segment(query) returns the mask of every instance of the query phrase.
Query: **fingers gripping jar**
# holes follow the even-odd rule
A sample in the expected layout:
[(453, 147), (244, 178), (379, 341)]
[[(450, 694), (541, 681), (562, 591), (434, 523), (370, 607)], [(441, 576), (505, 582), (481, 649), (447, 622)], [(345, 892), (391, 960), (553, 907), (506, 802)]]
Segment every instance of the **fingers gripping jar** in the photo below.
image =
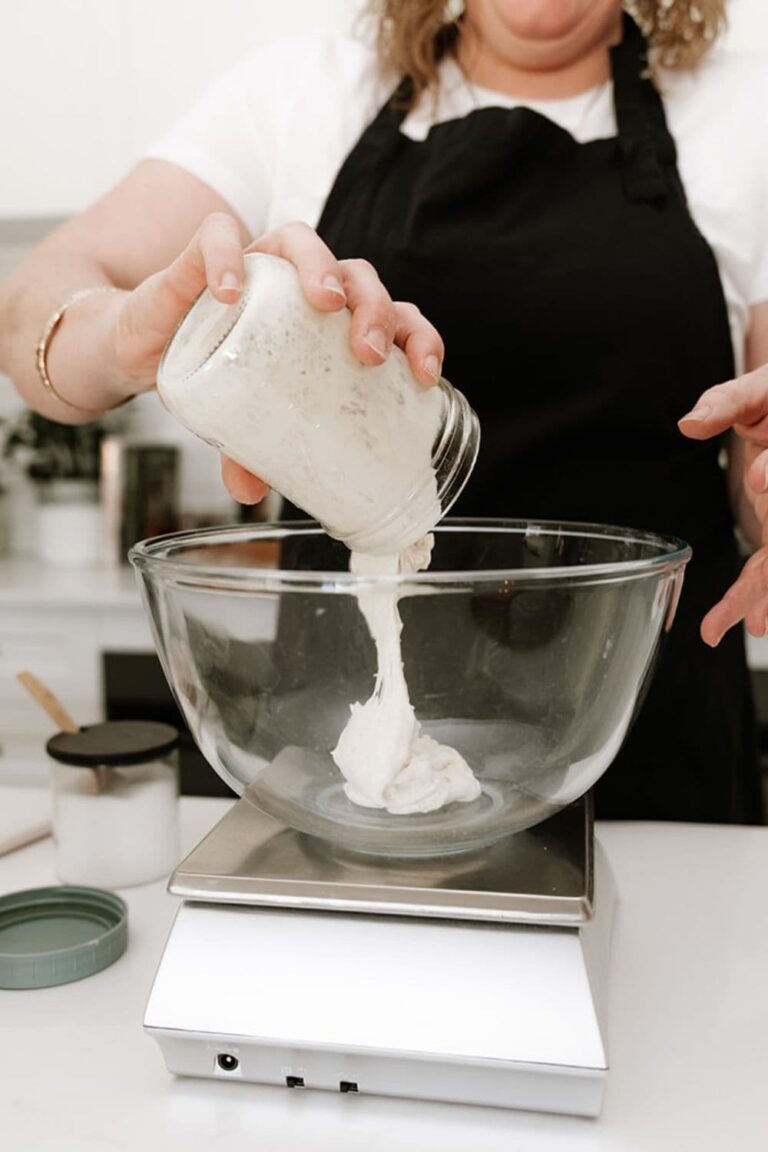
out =
[(396, 347), (382, 366), (363, 366), (349, 347), (350, 312), (320, 313), (305, 300), (294, 265), (273, 255), (251, 254), (245, 256), (245, 283), (240, 301), (234, 305), (221, 304), (206, 290), (189, 311), (166, 348), (158, 373), (158, 390), (165, 406), (191, 431), (222, 451), (320, 522), (326, 531), (358, 553), (391, 554), (401, 551), (431, 530), (459, 495), (474, 465), (479, 445), (479, 424), (466, 399), (444, 379), (434, 388), (423, 387), (413, 376), (405, 354)]

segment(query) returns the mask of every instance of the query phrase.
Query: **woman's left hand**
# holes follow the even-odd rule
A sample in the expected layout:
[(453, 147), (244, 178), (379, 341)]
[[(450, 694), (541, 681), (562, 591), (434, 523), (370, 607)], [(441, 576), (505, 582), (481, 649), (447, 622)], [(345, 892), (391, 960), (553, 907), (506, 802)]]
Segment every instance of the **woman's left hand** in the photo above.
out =
[(738, 578), (721, 599), (706, 615), (701, 626), (702, 639), (714, 648), (729, 629), (744, 619), (749, 633), (759, 637), (765, 635), (768, 624), (768, 364), (744, 376), (713, 387), (702, 394), (693, 410), (679, 421), (680, 431), (693, 440), (705, 440), (729, 430), (742, 442), (743, 468), (742, 483), (744, 495), (759, 525), (761, 544), (745, 564)]

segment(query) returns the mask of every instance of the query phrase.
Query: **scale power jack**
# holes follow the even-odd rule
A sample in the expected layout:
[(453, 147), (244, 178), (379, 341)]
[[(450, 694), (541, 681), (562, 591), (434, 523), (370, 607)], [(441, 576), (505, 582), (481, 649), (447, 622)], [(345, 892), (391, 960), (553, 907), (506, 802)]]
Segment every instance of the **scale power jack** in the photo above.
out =
[(358, 1093), (358, 1084), (356, 1081), (346, 1080), (341, 1080), (339, 1084), (339, 1089), (340, 1093)]

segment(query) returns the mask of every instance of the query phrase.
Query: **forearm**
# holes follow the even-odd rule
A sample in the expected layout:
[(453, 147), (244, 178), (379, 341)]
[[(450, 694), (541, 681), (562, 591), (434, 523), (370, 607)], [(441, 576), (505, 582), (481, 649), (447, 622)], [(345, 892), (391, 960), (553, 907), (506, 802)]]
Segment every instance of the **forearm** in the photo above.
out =
[(106, 271), (92, 258), (58, 246), (55, 240), (41, 245), (0, 288), (0, 371), (8, 375), (27, 404), (49, 418), (64, 423), (83, 423), (95, 417), (79, 408), (103, 411), (120, 403), (131, 393), (130, 381), (123, 377), (115, 365), (110, 342), (114, 314), (122, 299), (121, 293), (101, 293), (79, 300), (68, 309), (50, 340), (46, 361), (49, 376), (55, 391), (78, 407), (73, 407), (55, 398), (45, 387), (36, 366), (36, 348), (48, 319), (67, 300), (82, 289), (112, 285)]
[[(126, 314), (125, 294), (101, 294), (78, 301), (69, 308), (52, 338), (46, 360), (49, 378), (56, 392), (81, 407), (102, 410), (114, 406), (133, 392), (151, 387), (162, 347), (186, 308), (206, 282), (200, 267), (190, 270), (193, 259), (168, 279), (169, 288), (153, 287), (151, 281), (176, 262), (210, 213), (226, 213), (229, 207), (210, 187), (181, 169), (161, 161), (145, 160), (103, 198), (48, 237), (0, 289), (0, 371), (10, 376), (26, 402), (45, 415), (62, 422), (83, 422), (91, 417), (55, 400), (41, 383), (35, 361), (36, 346), (50, 316), (74, 294), (86, 288), (114, 285), (131, 293), (145, 285), (141, 301)], [(243, 245), (247, 240), (244, 227), (232, 221), (228, 231), (235, 234), (232, 243), (241, 264), (239, 226)], [(119, 350), (112, 346), (122, 339)]]

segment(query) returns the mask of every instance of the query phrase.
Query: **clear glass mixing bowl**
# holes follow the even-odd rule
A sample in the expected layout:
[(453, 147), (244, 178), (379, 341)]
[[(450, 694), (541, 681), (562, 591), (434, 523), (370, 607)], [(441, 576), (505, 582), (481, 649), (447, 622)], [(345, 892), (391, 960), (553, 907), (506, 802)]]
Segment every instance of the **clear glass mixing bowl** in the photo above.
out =
[[(431, 569), (423, 573), (370, 579), (348, 573), (349, 551), (313, 524), (249, 526), (175, 534), (137, 544), (129, 556), (137, 570), (164, 671), (198, 745), (218, 774), (266, 813), (299, 830), (356, 851), (403, 857), (467, 851), (539, 822), (582, 795), (612, 763), (630, 725), (665, 629), (670, 627), (690, 549), (679, 540), (630, 530), (582, 524), (447, 520), (437, 529)], [(424, 814), (397, 815), (351, 803), (331, 753), (355, 703), (371, 695), (376, 667), (375, 649), (354, 592), (364, 584), (398, 588), (404, 668), (413, 706), (425, 732), (462, 753), (482, 785), (481, 797)]]

